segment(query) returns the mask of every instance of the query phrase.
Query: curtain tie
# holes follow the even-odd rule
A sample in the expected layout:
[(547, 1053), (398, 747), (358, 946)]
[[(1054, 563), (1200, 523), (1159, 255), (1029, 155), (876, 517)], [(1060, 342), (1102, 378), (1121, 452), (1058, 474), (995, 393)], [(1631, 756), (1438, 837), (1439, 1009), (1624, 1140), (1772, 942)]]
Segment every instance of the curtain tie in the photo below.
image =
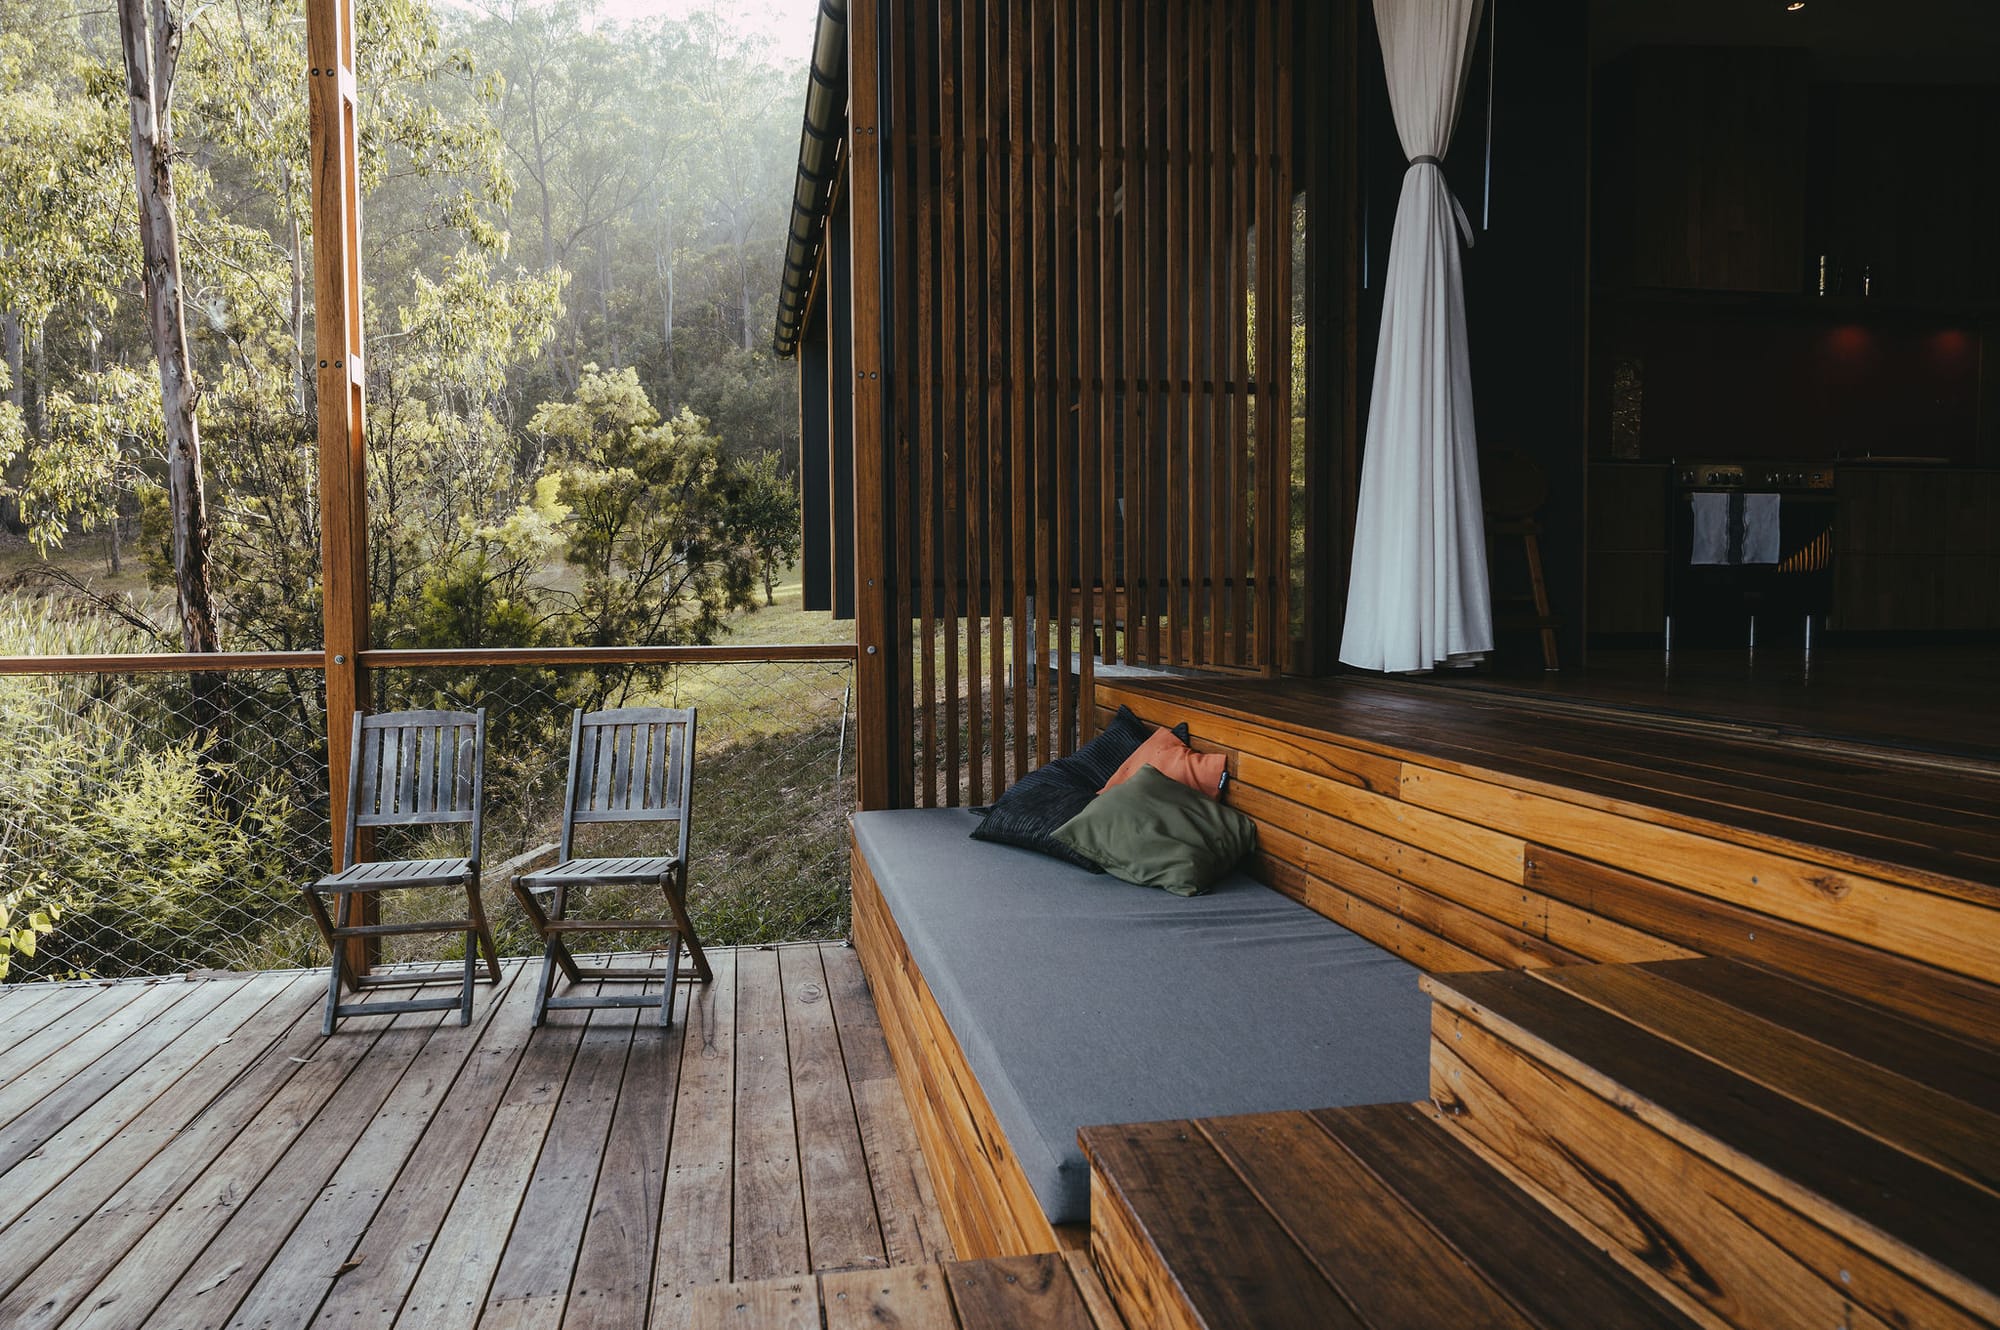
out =
[[(1466, 247), (1474, 247), (1474, 233), (1467, 215), (1447, 182), (1443, 182), (1445, 195), (1450, 202)], [(1422, 154), (1409, 159), (1406, 170), (1426, 165), (1437, 168), (1442, 176), (1442, 159), (1436, 155)]]

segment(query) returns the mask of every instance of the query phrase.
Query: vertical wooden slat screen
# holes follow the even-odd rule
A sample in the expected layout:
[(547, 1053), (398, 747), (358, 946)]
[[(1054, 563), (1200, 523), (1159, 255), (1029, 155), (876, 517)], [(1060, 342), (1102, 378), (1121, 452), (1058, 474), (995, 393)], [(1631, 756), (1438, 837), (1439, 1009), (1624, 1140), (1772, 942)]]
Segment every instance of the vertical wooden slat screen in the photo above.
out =
[(1273, 674), (1283, 663), (1287, 615), (1292, 170), (1291, 0), (883, 0), (874, 8), (889, 39), (879, 92), (889, 133), (881, 145), (884, 212), (887, 488), (882, 512), (895, 529), (869, 532), (895, 569), (891, 708), (904, 803), (979, 804), (1085, 737), (1093, 677), (1105, 667), (1167, 665)]

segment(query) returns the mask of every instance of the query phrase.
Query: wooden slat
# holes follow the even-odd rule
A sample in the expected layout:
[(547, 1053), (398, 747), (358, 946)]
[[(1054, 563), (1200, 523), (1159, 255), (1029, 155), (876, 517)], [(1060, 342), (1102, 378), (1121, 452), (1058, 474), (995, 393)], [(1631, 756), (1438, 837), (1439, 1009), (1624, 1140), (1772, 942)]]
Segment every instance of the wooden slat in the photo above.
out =
[(732, 1276), (731, 1220), (735, 1086), (737, 951), (720, 950), (709, 953), (715, 982), (691, 988), (684, 1023), (684, 1046), (673, 1118), (674, 1128), (663, 1186), (653, 1280), (652, 1313), (656, 1324), (686, 1324), (690, 1295), (696, 1288), (728, 1282)]
[(79, 1326), (189, 1325), (181, 1308), (197, 1294), (192, 1270), (214, 1275), (215, 1267), (201, 1264), (219, 1237), (232, 1245), (241, 1243), (261, 1265), (369, 1117), (400, 1078), (440, 1016), (440, 1012), (400, 1015), (378, 1036), (355, 1039), (365, 1052), (342, 1070), (335, 1089), (318, 1103), (303, 1131), (293, 1122), (273, 1115), (271, 1104), (258, 1117), (264, 1131), (246, 1131), (164, 1211), (155, 1215), (137, 1242), (90, 1289), (88, 1302), (65, 1324)]
[(1528, 976), (1504, 974), (1453, 976), (1449, 989), (1424, 981), (1442, 1005), (1475, 1020), (1546, 1065), (1550, 1064), (1692, 1153), (1708, 1159), (1844, 1238), (1982, 1314), (2000, 1313), (2000, 1265), (1982, 1229), (1993, 1208), (1993, 1196), (1956, 1179)]
[(1314, 1120), (1410, 1207), (1421, 1211), (1428, 1224), (1519, 1309), (1541, 1326), (1619, 1326), (1634, 1330), (1684, 1330), (1689, 1322), (1666, 1306), (1633, 1295), (1632, 1281), (1614, 1261), (1520, 1191), (1427, 1116), (1428, 1106), (1383, 1105), (1315, 1112)]
[[(856, 532), (882, 531), (891, 513), (882, 449), (884, 436), (882, 219), (880, 191), (868, 184), (879, 180), (885, 165), (882, 151), (877, 12), (874, 6), (860, 6), (850, 13), (847, 26), (849, 106), (847, 174), (854, 186), (847, 191), (852, 260), (851, 293), (852, 362), (856, 375), (853, 397), (854, 519)], [(863, 809), (890, 807), (895, 789), (890, 739), (907, 728), (907, 711), (898, 719), (890, 709), (893, 695), (890, 653), (895, 641), (889, 621), (887, 554), (880, 540), (856, 541), (856, 712), (867, 721), (857, 726), (858, 802)], [(907, 653), (894, 673), (907, 673)]]
[(1032, 77), (1027, 3), (1017, 0), (1006, 8), (1006, 128), (1008, 147), (1006, 258), (1008, 281), (1006, 327), (1011, 347), (1008, 371), (1011, 388), (1009, 399), (1010, 505), (1007, 533), (1013, 591), (1011, 603), (1012, 689), (1011, 724), (1015, 778), (1030, 770), (1029, 678), (1032, 638), (1028, 600), (1032, 563), (1033, 509), (1031, 505), (1033, 431), (1029, 394), (1032, 296), (1029, 285), (1032, 267), (1030, 142), (1028, 89)]
[(1272, 160), (1263, 175), (1274, 198), (1270, 223), (1274, 264), (1271, 313), (1274, 374), (1270, 431), (1262, 455), (1268, 468), (1270, 503), (1261, 547), (1268, 561), (1264, 582), (1270, 611), (1258, 664), (1266, 673), (1275, 674), (1285, 665), (1289, 652), (1290, 564), (1290, 460), (1292, 425), (1292, 207), (1291, 141), (1294, 125), (1292, 75), (1294, 45), (1290, 3), (1273, 3), (1266, 12), (1271, 29), (1272, 62), (1259, 67), (1269, 71)]
[(141, 1050), (156, 1046), (146, 1028), (181, 999), (194, 996), (194, 987), (161, 983), (121, 985), (104, 990), (103, 995), (80, 1007), (0, 1057), (6, 1079), (0, 1082), (0, 1124), (11, 1124), (76, 1077), (86, 1076), (97, 1060), (113, 1053), (128, 1040), (137, 1040)]
[(1726, 956), (1770, 967), (1837, 990), (1856, 993), (1917, 1020), (1939, 1025), (1961, 1037), (1990, 1042), (2000, 1028), (2000, 990), (1798, 924), (1537, 845), (1528, 850), (1525, 879), (1533, 888), (1648, 933), (1661, 936), (1709, 954)]
[[(1500, 1330), (1533, 1330), (1532, 1326), (1485, 1277), (1439, 1239), (1427, 1222), (1336, 1144), (1303, 1113), (1280, 1113), (1206, 1120), (1197, 1124), (1203, 1136), (1234, 1168), (1247, 1187), (1316, 1265), (1324, 1277), (1371, 1326), (1475, 1325)], [(1432, 1198), (1426, 1208), (1449, 1206), (1451, 1192)]]
[(1168, 631), (1166, 661), (1173, 666), (1187, 664), (1188, 618), (1184, 596), (1188, 577), (1185, 459), (1190, 440), (1187, 436), (1190, 373), (1187, 367), (1189, 296), (1188, 252), (1190, 239), (1188, 147), (1185, 132), (1188, 100), (1180, 85), (1187, 66), (1189, 0), (1166, 0), (1160, 28), (1162, 38), (1158, 84), (1162, 96), (1158, 114), (1163, 131), (1164, 239), (1159, 275), (1164, 293), (1164, 346), (1160, 367), (1166, 386), (1160, 397), (1163, 492), (1166, 594), (1162, 607)]
[[(477, 1007), (472, 1027), (460, 1027), (453, 1019), (434, 1027), (405, 1074), (334, 1169), (340, 1185), (322, 1186), (289, 1231), (274, 1218), (245, 1231), (264, 1230), (255, 1246), (231, 1240), (227, 1229), (154, 1318), (169, 1324), (308, 1326), (337, 1279), (336, 1270), (358, 1250), (369, 1255), (356, 1241), (390, 1191), (421, 1137), (444, 1109), (467, 1061), (483, 1046), (496, 1016), (523, 1017), (530, 1008), (524, 1003), (506, 1004), (514, 986), (509, 975), (507, 992)], [(294, 1196), (257, 1201), (267, 1217), (294, 1207), (308, 1177), (284, 1180)], [(267, 1259), (254, 1259), (259, 1246), (278, 1244)]]
[(1366, 1326), (1268, 1212), (1237, 1184), (1228, 1165), (1188, 1121), (1085, 1128), (1080, 1138), (1092, 1168), (1092, 1254), (1127, 1318), (1161, 1330), (1199, 1330), (1203, 1327), (1237, 1326), (1330, 1328)]
[[(1100, 593), (1094, 609), (1102, 625), (1096, 656), (1106, 663), (1116, 662), (1116, 599), (1118, 466), (1115, 444), (1118, 427), (1117, 403), (1108, 381), (1119, 353), (1113, 319), (1120, 306), (1115, 247), (1117, 220), (1113, 210), (1114, 174), (1110, 157), (1117, 147), (1117, 29), (1120, 0), (1094, 0), (1090, 39), (1078, 49), (1086, 81), (1095, 93), (1086, 140), (1095, 142), (1082, 201), (1089, 221), (1088, 248), (1080, 253), (1079, 268), (1096, 278), (1086, 288), (1093, 302), (1082, 316), (1083, 329), (1094, 350), (1093, 391), (1095, 415), (1097, 547), (1094, 579)], [(1081, 707), (1087, 708), (1095, 690), (1095, 672), (1080, 683)], [(1090, 612), (1086, 612), (1085, 633), (1090, 633)]]
[[(1009, 647), (1004, 625), (1008, 611), (1007, 586), (1013, 571), (1008, 534), (1019, 530), (1005, 501), (1010, 447), (1006, 426), (1006, 370), (1010, 354), (1006, 254), (1009, 214), (1006, 201), (1005, 117), (1009, 106), (1007, 65), (1003, 53), (1004, 0), (983, 0), (985, 17), (983, 101), (986, 186), (984, 197), (985, 233), (983, 260), (987, 277), (985, 297), (985, 346), (987, 485), (986, 530), (989, 585), (990, 734), (991, 794), (996, 800), (1007, 786), (1008, 721), (1006, 653)], [(1018, 657), (1018, 640), (1011, 645)]]
[(918, 715), (920, 699), (928, 708), (929, 692), (919, 693), (917, 673), (918, 649), (913, 623), (921, 607), (911, 602), (921, 595), (920, 530), (929, 511), (929, 491), (918, 488), (920, 474), (928, 475), (928, 459), (920, 456), (919, 403), (930, 385), (918, 380), (919, 346), (926, 331), (917, 320), (917, 301), (926, 276), (917, 264), (920, 142), (925, 132), (915, 113), (921, 78), (916, 74), (918, 5), (891, 6), (885, 26), (891, 34), (884, 61), (887, 144), (884, 159), (889, 197), (888, 235), (892, 252), (886, 257), (894, 303), (893, 325), (888, 331), (891, 502), (886, 512), (896, 583), (891, 610), (891, 712), (907, 730), (907, 737), (892, 750), (900, 803), (915, 805), (929, 797), (916, 783), (919, 747), (928, 750), (929, 722)]
[(816, 1271), (888, 1264), (856, 1110), (818, 947), (789, 947), (778, 953), (783, 1002), (810, 1268)]
[[(449, 1087), (445, 1112), (433, 1111), (420, 1140), (396, 1170), (393, 1181), (365, 1223), (348, 1229), (347, 1249), (315, 1268), (317, 1317), (310, 1323), (320, 1326), (386, 1327), (392, 1323), (418, 1273), (530, 1039), (527, 1017), (532, 1013), (533, 985), (513, 966), (513, 981), (500, 997), (476, 1010), (472, 1055)], [(261, 1306), (266, 1296), (282, 1307), (297, 1293), (291, 1279), (264, 1280), (245, 1307)], [(358, 1251), (361, 1262), (343, 1275), (335, 1272)], [(272, 1324), (298, 1323), (278, 1318)]]
[[(936, 391), (939, 409), (939, 467), (942, 480), (942, 559), (944, 643), (942, 713), (944, 736), (944, 802), (951, 807), (961, 804), (960, 651), (968, 620), (964, 597), (967, 542), (965, 528), (966, 497), (965, 434), (968, 422), (962, 372), (968, 323), (960, 319), (961, 252), (958, 225), (960, 201), (965, 192), (962, 143), (954, 141), (940, 148), (938, 189), (935, 200), (939, 231), (936, 277), (938, 291), (939, 373)], [(957, 20), (962, 0), (941, 0), (936, 9), (937, 39), (934, 56), (939, 82), (938, 133), (949, 140), (960, 132), (959, 91), (960, 32)], [(976, 674), (976, 647), (969, 656)]]
[(783, 1279), (748, 1280), (724, 1285), (703, 1287), (694, 1291), (690, 1299), (690, 1330), (819, 1330), (821, 1323), (817, 1282), (808, 1276)]
[(1253, 635), (1248, 588), (1252, 565), (1250, 524), (1245, 520), (1246, 480), (1245, 447), (1250, 435), (1250, 377), (1248, 327), (1250, 304), (1250, 197), (1253, 186), (1253, 154), (1245, 140), (1245, 130), (1251, 123), (1251, 46), (1246, 29), (1250, 21), (1248, 9), (1239, 6), (1231, 18), (1231, 118), (1236, 131), (1231, 150), (1235, 171), (1229, 187), (1230, 292), (1228, 350), (1232, 447), (1228, 451), (1226, 495), (1228, 549), (1222, 566), (1230, 582), (1230, 664), (1241, 668), (1249, 662)]
[(308, 1007), (259, 1058), (193, 1103), (179, 1102), (191, 1116), (134, 1171), (122, 1165), (104, 1172), (125, 1175), (105, 1201), (90, 1210), (62, 1208), (62, 1201), (84, 1199), (64, 1181), (36, 1210), (40, 1221), (15, 1223), (0, 1233), (0, 1251), (11, 1290), (0, 1304), (0, 1324), (54, 1326), (79, 1307), (99, 1281), (216, 1166), (255, 1181), (279, 1154), (289, 1136), (278, 1124), (310, 1119), (380, 1032), (365, 1026), (321, 1053), (320, 1012)]
[(964, 507), (967, 768), (969, 802), (976, 807), (985, 803), (987, 721), (983, 696), (988, 647), (983, 644), (981, 594), (986, 565), (987, 480), (990, 470), (985, 404), (989, 379), (984, 339), (980, 194), (983, 181), (981, 134), (982, 38), (979, 0), (955, 0), (959, 17), (957, 51), (960, 90), (958, 160), (961, 167), (959, 208), (964, 359), (962, 368)]
[(908, 139), (908, 184), (902, 193), (913, 234), (899, 247), (914, 266), (908, 275), (906, 310), (914, 303), (914, 314), (895, 335), (913, 344), (899, 354), (916, 375), (903, 401), (909, 417), (906, 433), (916, 452), (916, 497), (909, 508), (915, 559), (905, 580), (918, 588), (918, 653), (922, 667), (915, 681), (919, 721), (916, 741), (923, 751), (915, 802), (929, 809), (938, 804), (938, 486), (936, 412), (938, 385), (934, 356), (938, 334), (936, 269), (931, 262), (938, 189), (929, 159), (936, 71), (927, 5), (906, 7), (901, 85), (909, 89), (900, 132)]
[(1923, 1325), (1965, 1330), (1982, 1323), (1852, 1242), (1804, 1219), (1796, 1211), (1707, 1159), (1687, 1153), (1578, 1083), (1522, 1056), (1479, 1025), (1449, 1011), (1437, 1014), (1432, 1056), (1434, 1092), (1450, 1125), (1541, 1203), (1599, 1240), (1622, 1266), (1707, 1323), (1737, 1325), (1847, 1324), (1877, 1330), (1890, 1325)]
[(829, 1271), (820, 1276), (820, 1299), (826, 1330), (876, 1330), (880, 1327), (951, 1327), (956, 1320), (942, 1271), (930, 1264), (877, 1270)]
[(961, 1328), (965, 1330), (1092, 1330), (1092, 1322), (1062, 1257), (1054, 1252), (970, 1262), (951, 1262), (942, 1266)]
[[(288, 976), (263, 976), (245, 985), (213, 985), (220, 1002), (135, 1070), (121, 1073), (110, 1092), (92, 1092), (86, 1110), (75, 1115), (48, 1113), (45, 1121), (61, 1116), (69, 1118), (54, 1134), (30, 1130), (31, 1120), (43, 1115), (55, 1098), (82, 1088), (77, 1077), (6, 1129), (8, 1138), (21, 1136), (32, 1154), (34, 1167), (10, 1169), (0, 1193), (0, 1232), (6, 1232), (26, 1214), (31, 1224), (61, 1222), (37, 1204), (54, 1191), (69, 1197), (94, 1194), (99, 1200), (145, 1162), (144, 1147), (114, 1150), (99, 1160), (100, 1148), (123, 1125), (141, 1118), (152, 1123), (185, 1099), (182, 1084), (197, 1067), (209, 1067), (212, 1056), (247, 1025), (256, 1030), (255, 1020), (278, 998), (290, 981)], [(90, 1169), (88, 1181), (72, 1184), (80, 1170)], [(279, 1002), (281, 1020), (295, 1010)], [(164, 1111), (158, 1103), (164, 1096), (170, 1103)]]
[[(594, 1013), (589, 1030), (566, 1012), (531, 1034), (532, 970), (509, 961), (503, 991), (482, 1002), (469, 1029), (438, 1012), (347, 1022), (333, 1040), (317, 1035), (324, 976), (311, 973), (34, 994), (24, 1009), (107, 994), (190, 994), (179, 1026), (160, 1019), (85, 1066), (86, 1073), (123, 1049), (137, 1062), (13, 1171), (0, 1209), (0, 1324), (342, 1325), (687, 1324), (689, 1286), (731, 1279), (735, 1033), (702, 998), (733, 984), (736, 951), (713, 952), (722, 986), (691, 985), (696, 1015), (666, 1032), (628, 1010)], [(819, 1110), (847, 1104), (846, 1146), (803, 1121), (814, 1201), (805, 1230), (820, 1261), (843, 1223), (874, 1229), (878, 1202), (891, 1217), (871, 1258), (926, 1262), (951, 1255), (853, 952), (810, 946), (757, 953), (771, 961), (767, 1004), (782, 1009), (779, 1076)], [(696, 1186), (666, 1184), (668, 1153), (684, 1171), (714, 1158), (713, 1176)], [(822, 1189), (825, 1156), (860, 1162)], [(709, 1084), (689, 1093), (677, 1084), (677, 1066)], [(403, 996), (388, 988), (363, 993), (364, 1004)], [(675, 1290), (648, 1306), (656, 1281)]]
[(1669, 962), (1652, 965), (1649, 970), (1683, 987), (1716, 998), (1745, 1013), (1869, 1062), (1899, 1076), (1921, 1082), (1989, 1113), (2000, 1113), (2000, 1064), (1991, 1051), (1951, 1038), (1937, 1030), (1872, 1006), (1749, 966), (1710, 959), (1699, 965)]
[(1125, 384), (1122, 420), (1124, 509), (1122, 594), (1120, 605), (1124, 621), (1124, 659), (1128, 664), (1140, 658), (1139, 624), (1145, 605), (1139, 534), (1146, 516), (1141, 500), (1142, 433), (1148, 427), (1134, 371), (1144, 366), (1149, 327), (1143, 318), (1142, 256), (1143, 218), (1148, 215), (1142, 111), (1145, 85), (1141, 63), (1145, 8), (1135, 0), (1118, 0), (1120, 23), (1120, 188), (1122, 192), (1122, 240), (1120, 273), (1122, 288), (1120, 338)]
[[(51, 1147), (55, 1138), (80, 1119), (107, 1112), (131, 1111), (156, 1068), (173, 1067), (176, 1047), (187, 1058), (186, 1035), (201, 1026), (231, 992), (225, 985), (195, 984), (177, 995), (169, 988), (166, 996), (180, 998), (162, 1010), (143, 1012), (136, 1003), (120, 1014), (143, 1022), (85, 1066), (53, 1086), (39, 1100), (0, 1129), (0, 1175), (33, 1157), (54, 1164)], [(32, 1085), (35, 1078), (26, 1076), (17, 1084)]]
[(584, 1033), (587, 1018), (581, 1013), (552, 1010), (523, 1055), (430, 1246), (404, 1302), (401, 1315), (444, 1326), (469, 1324), (477, 1320), (520, 1208)]
[[(1071, 665), (1075, 608), (1071, 599), (1072, 573), (1079, 535), (1075, 483), (1079, 476), (1074, 451), (1071, 357), (1080, 340), (1074, 300), (1073, 241), (1079, 231), (1074, 203), (1074, 167), (1072, 127), (1074, 69), (1071, 48), (1076, 21), (1072, 8), (1058, 14), (1053, 2), (1046, 13), (1038, 49), (1048, 52), (1047, 84), (1053, 85), (1046, 144), (1050, 190), (1045, 201), (1049, 255), (1047, 260), (1050, 313), (1044, 323), (1047, 348), (1041, 359), (1045, 375), (1043, 417), (1050, 435), (1043, 454), (1049, 459), (1048, 489), (1054, 512), (1043, 597), (1053, 601), (1050, 667), (1057, 675), (1052, 689), (1044, 675), (1042, 697), (1054, 704), (1042, 750), (1044, 762), (1073, 750), (1070, 718), (1074, 701)], [(1051, 508), (1045, 499), (1042, 522), (1048, 530)]]
[(1476, 824), (1531, 834), (1537, 842), (1592, 857), (1628, 871), (1643, 872), (1662, 862), (1676, 864), (1677, 885), (1804, 923), (1834, 935), (1869, 944), (1988, 982), (2000, 981), (2000, 952), (1983, 941), (1995, 912), (1963, 900), (1902, 889), (1874, 879), (1827, 869), (1602, 811), (1500, 789), (1470, 778), (1405, 766), (1403, 802), (1472, 820)]
[[(1993, 1194), (2000, 1185), (2000, 1117), (1933, 1089), (1917, 1068), (1912, 1076), (1897, 1074), (1675, 983), (1672, 979), (1639, 966), (1580, 966), (1561, 969), (1544, 976), (1545, 981), (1662, 1038)], [(1712, 961), (1695, 961), (1696, 971)]]
[(593, 1009), (513, 1224), (486, 1294), (480, 1326), (545, 1327), (562, 1321), (629, 1056), (636, 1039), (658, 1044), (668, 1037), (649, 1020), (641, 1027), (637, 1008)]
[(896, 1075), (885, 1036), (854, 948), (826, 943), (820, 951), (861, 1142), (866, 1157), (885, 1254), (892, 1266), (916, 1265), (952, 1255), (931, 1182)]
[(810, 1269), (804, 1218), (798, 1135), (788, 1067), (784, 1003), (776, 954), (768, 951), (745, 951), (738, 956), (738, 1002), (736, 1014), (734, 1273), (738, 1280), (770, 1279), (802, 1273)]

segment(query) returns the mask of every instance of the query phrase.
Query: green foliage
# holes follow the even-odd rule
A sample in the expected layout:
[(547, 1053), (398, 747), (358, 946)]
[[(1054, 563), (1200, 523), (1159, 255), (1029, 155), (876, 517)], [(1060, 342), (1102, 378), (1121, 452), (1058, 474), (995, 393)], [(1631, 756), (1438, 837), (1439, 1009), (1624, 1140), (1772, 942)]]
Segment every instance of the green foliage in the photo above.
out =
[[(40, 977), (96, 972), (158, 971), (162, 957), (189, 964), (215, 964), (271, 917), (291, 910), (298, 885), (272, 847), (285, 841), (300, 812), (282, 789), (288, 782), (253, 750), (241, 753), (239, 767), (217, 773), (163, 690), (148, 677), (8, 676), (0, 679), (0, 730), (9, 736), (7, 780), (0, 783), (0, 898), (12, 922), (0, 924), (12, 943), (0, 970)], [(0, 619), (0, 652), (26, 654), (116, 650), (130, 644), (125, 635), (36, 602), (14, 604)]]
[(545, 403), (530, 422), (530, 432), (544, 440), (561, 481), (560, 499), (568, 511), (566, 560), (581, 573), (581, 589), (568, 594), (576, 641), (591, 645), (709, 642), (720, 632), (725, 612), (748, 603), (752, 561), (737, 536), (732, 494), (718, 439), (705, 421), (684, 410), (672, 421), (661, 420), (632, 369), (605, 372), (588, 365), (572, 401)]
[(55, 923), (61, 916), (61, 907), (28, 888), (0, 891), (0, 982), (8, 978), (15, 955), (31, 961), (35, 957), (39, 938), (54, 931)]
[(738, 522), (745, 543), (755, 557), (764, 588), (767, 605), (775, 603), (774, 587), (777, 577), (799, 557), (803, 541), (799, 501), (793, 481), (784, 471), (781, 456), (774, 450), (767, 450), (740, 472), (736, 505)]

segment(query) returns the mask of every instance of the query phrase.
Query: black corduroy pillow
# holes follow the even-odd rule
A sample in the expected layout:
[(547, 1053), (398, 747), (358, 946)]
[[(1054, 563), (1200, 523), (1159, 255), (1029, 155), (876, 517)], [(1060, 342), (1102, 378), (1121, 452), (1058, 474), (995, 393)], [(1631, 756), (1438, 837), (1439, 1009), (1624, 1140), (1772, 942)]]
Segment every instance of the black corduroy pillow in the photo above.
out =
[[(975, 839), (1027, 848), (1096, 872), (1103, 871), (1093, 861), (1053, 838), (1054, 832), (1081, 811), (1124, 762), (1152, 732), (1129, 708), (1121, 706), (1116, 716), (1093, 739), (1071, 755), (1051, 761), (1022, 777), (997, 800), (971, 835)], [(1174, 729), (1185, 740), (1185, 724)]]

